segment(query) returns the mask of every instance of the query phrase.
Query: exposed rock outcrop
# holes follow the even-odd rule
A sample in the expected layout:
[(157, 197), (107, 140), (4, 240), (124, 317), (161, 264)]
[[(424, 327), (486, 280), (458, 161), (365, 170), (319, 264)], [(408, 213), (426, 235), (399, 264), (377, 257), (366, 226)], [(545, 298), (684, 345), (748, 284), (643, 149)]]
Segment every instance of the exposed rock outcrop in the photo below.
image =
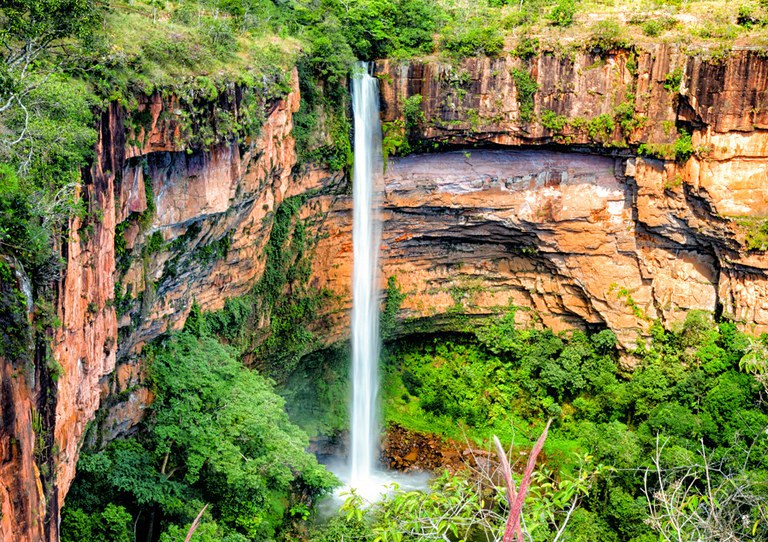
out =
[[(521, 277), (533, 270), (536, 279), (513, 300), (531, 307), (552, 327), (601, 322), (618, 331), (627, 347), (654, 317), (670, 325), (692, 308), (726, 312), (754, 332), (768, 331), (765, 297), (768, 260), (763, 253), (746, 251), (746, 230), (732, 218), (747, 217), (758, 225), (768, 212), (768, 133), (765, 128), (768, 94), (768, 61), (757, 50), (736, 50), (726, 60), (686, 55), (671, 46), (658, 46), (649, 52), (584, 53), (568, 56), (541, 55), (528, 59), (468, 59), (455, 67), (438, 63), (379, 63), (385, 122), (403, 119), (408, 98), (420, 94), (422, 118), (411, 120), (409, 139), (422, 148), (436, 144), (555, 145), (585, 148), (615, 157), (615, 183), (600, 186), (600, 158), (586, 168), (598, 176), (563, 176), (563, 184), (551, 178), (586, 159), (564, 155), (554, 170), (536, 164), (530, 173), (544, 175), (537, 183), (504, 182), (519, 175), (514, 166), (500, 166), (494, 156), (472, 152), (463, 165), (460, 157), (413, 156), (390, 164), (387, 207), (412, 214), (417, 207), (448, 214), (475, 209), (475, 221), (465, 215), (462, 226), (445, 221), (437, 234), (420, 233), (417, 228), (399, 228), (415, 244), (418, 237), (444, 248), (448, 240), (458, 248), (442, 262), (482, 260), (475, 267), (494, 270), (501, 256), (493, 251), (481, 257), (484, 248), (502, 239), (516, 239), (539, 254), (518, 256), (508, 271), (491, 275)], [(538, 89), (529, 98), (527, 115), (522, 110), (520, 72), (530, 74)], [(423, 194), (420, 201), (397, 202), (394, 187), (411, 178), (411, 195)], [(681, 160), (676, 150), (685, 146), (678, 128), (691, 133), (690, 158)], [(406, 305), (414, 316), (423, 316), (425, 311), (413, 310), (419, 296), (408, 295)], [(455, 277), (466, 273), (465, 269), (447, 271), (444, 280), (458, 288)], [(451, 303), (447, 297), (442, 303), (421, 302), (441, 313)], [(636, 148), (667, 158), (634, 157)], [(494, 235), (487, 230), (496, 222), (508, 231)], [(504, 212), (506, 202), (522, 189), (521, 198)], [(486, 271), (467, 273), (467, 279), (481, 280)], [(414, 292), (435, 291), (428, 280)], [(471, 248), (461, 243), (481, 231)], [(401, 274), (408, 283), (416, 274), (411, 270)], [(387, 242), (390, 249), (406, 244)], [(533, 219), (528, 208), (539, 209)]]

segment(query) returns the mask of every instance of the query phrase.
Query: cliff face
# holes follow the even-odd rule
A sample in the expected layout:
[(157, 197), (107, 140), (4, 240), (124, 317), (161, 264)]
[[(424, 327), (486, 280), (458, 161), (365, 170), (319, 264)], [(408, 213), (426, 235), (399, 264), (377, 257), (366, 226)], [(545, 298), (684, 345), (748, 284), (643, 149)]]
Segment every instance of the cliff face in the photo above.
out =
[[(691, 309), (723, 311), (754, 332), (768, 331), (768, 258), (749, 240), (768, 212), (768, 63), (753, 51), (736, 51), (726, 60), (687, 56), (669, 47), (643, 53), (579, 54), (564, 58), (542, 54), (529, 59), (468, 59), (453, 67), (436, 63), (377, 64), (382, 87), (382, 116), (388, 130), (405, 129), (414, 148), (437, 151), (390, 160), (384, 180), (382, 266), (382, 288), (394, 274), (407, 297), (398, 316), (408, 329), (461, 328), (469, 316), (489, 317), (514, 304), (520, 322), (540, 322), (556, 330), (594, 326), (613, 328), (626, 348), (638, 342), (654, 318), (671, 327)], [(352, 263), (351, 204), (339, 177), (318, 169), (296, 167), (291, 118), (300, 106), (296, 73), (286, 98), (264, 102), (265, 120), (259, 135), (243, 141), (214, 143), (204, 150), (189, 151), (179, 144), (174, 100), (151, 96), (142, 105), (144, 126), (125, 128), (125, 112), (114, 107), (103, 114), (96, 163), (84, 176), (84, 195), (99, 219), (87, 224), (73, 223), (65, 251), (68, 267), (59, 287), (58, 313), (63, 325), (54, 332), (52, 356), (63, 369), (46, 402), (50, 407), (41, 431), (31, 428), (32, 407), (41, 404), (39, 387), (7, 361), (2, 363), (4, 431), (0, 494), (2, 539), (55, 540), (58, 511), (72, 479), (87, 423), (97, 418), (88, 444), (99, 445), (133, 429), (152, 400), (137, 353), (143, 344), (165, 332), (182, 326), (194, 299), (204, 311), (221, 308), (226, 299), (247, 293), (262, 274), (274, 210), (287, 196), (306, 194), (300, 216), (318, 218), (309, 224), (315, 238), (311, 286), (336, 293), (321, 311), (314, 330), (325, 344), (347, 338)], [(49, 440), (47, 464), (54, 476), (39, 471), (34, 442), (40, 435)], [(688, 160), (675, 160), (678, 149), (692, 154)], [(692, 135), (687, 152), (681, 129)], [(636, 156), (641, 144), (647, 156)]]
[[(397, 274), (410, 293), (405, 306), (414, 318), (445, 311), (459, 300), (467, 310), (480, 312), (507, 302), (534, 309), (546, 325), (559, 329), (573, 325), (600, 324), (614, 329), (625, 346), (631, 346), (654, 318), (670, 326), (692, 308), (725, 312), (756, 333), (768, 331), (766, 253), (749, 249), (750, 228), (759, 227), (768, 210), (768, 109), (768, 62), (754, 51), (734, 51), (727, 60), (689, 57), (662, 45), (654, 50), (636, 55), (624, 52), (602, 56), (585, 53), (559, 58), (545, 54), (531, 59), (469, 59), (454, 67), (436, 63), (378, 64), (385, 123), (404, 119), (409, 97), (420, 95), (422, 118), (410, 123), (410, 140), (419, 146), (492, 144), (496, 146), (543, 145), (606, 154), (612, 158), (571, 154), (477, 152), (420, 155), (392, 161), (387, 172), (385, 273)], [(675, 160), (675, 150), (685, 146), (681, 129), (691, 134), (690, 160)], [(521, 98), (523, 71), (537, 84), (535, 94)], [(637, 156), (630, 149), (638, 147), (660, 158)]]
[[(69, 235), (60, 250), (67, 263), (56, 285), (57, 303), (55, 310), (60, 323), (49, 335), (50, 349), (40, 345), (31, 346), (29, 359), (1, 360), (3, 429), (1, 438), (3, 463), (0, 470), (2, 511), (0, 539), (24, 542), (58, 541), (59, 510), (73, 477), (83, 434), (99, 405), (100, 397), (99, 380), (115, 368), (117, 328), (114, 310), (110, 304), (113, 294), (115, 211), (114, 198), (114, 174), (120, 167), (123, 128), (117, 109), (111, 106), (101, 116), (98, 127), (100, 135), (93, 167), (83, 173), (81, 196), (88, 206), (90, 221), (74, 218), (69, 225)], [(31, 287), (21, 287), (22, 291), (29, 290), (31, 319)]]

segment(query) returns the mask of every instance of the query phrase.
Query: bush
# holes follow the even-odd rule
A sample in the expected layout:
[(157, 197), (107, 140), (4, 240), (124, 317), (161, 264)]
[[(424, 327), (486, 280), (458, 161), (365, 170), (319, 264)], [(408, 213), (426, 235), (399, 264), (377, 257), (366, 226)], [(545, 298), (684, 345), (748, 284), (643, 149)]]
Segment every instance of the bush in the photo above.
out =
[(447, 28), (443, 35), (442, 44), (443, 49), (459, 57), (467, 57), (481, 55), (496, 56), (502, 52), (504, 47), (504, 37), (497, 25), (476, 19), (468, 21), (468, 25), (458, 29), (452, 28)]
[(737, 24), (748, 29), (756, 26), (765, 25), (766, 23), (766, 17), (761, 7), (751, 4), (743, 4), (738, 8)]
[(679, 136), (675, 142), (674, 149), (675, 157), (678, 162), (683, 163), (687, 161), (693, 153), (694, 149), (692, 143), (692, 135), (688, 132), (682, 129), (679, 131)]
[(587, 129), (590, 139), (599, 142), (605, 142), (610, 138), (615, 128), (613, 118), (607, 114), (603, 114), (590, 120), (587, 125)]
[(511, 52), (512, 55), (525, 59), (531, 58), (538, 53), (540, 46), (538, 38), (522, 37), (519, 41), (516, 46)]
[(531, 25), (539, 20), (539, 10), (531, 8), (526, 4), (523, 9), (514, 11), (502, 19), (501, 24), (502, 28), (507, 29), (511, 29), (527, 25)]
[(590, 28), (591, 33), (586, 42), (587, 48), (600, 53), (606, 53), (618, 49), (624, 49), (629, 46), (629, 42), (622, 27), (618, 21), (610, 19), (606, 19), (593, 24)]
[(534, 104), (535, 94), (538, 92), (539, 86), (535, 78), (529, 72), (516, 68), (512, 68), (512, 76), (514, 81), (517, 94), (517, 101), (520, 114), (520, 120), (528, 122), (533, 120)]
[(552, 25), (560, 27), (568, 27), (572, 25), (576, 9), (575, 0), (558, 0), (549, 17)]
[(644, 34), (648, 36), (655, 37), (666, 31), (670, 30), (677, 25), (677, 20), (672, 17), (657, 17), (652, 19), (645, 19), (643, 18), (630, 20), (630, 24), (636, 24), (640, 26)]

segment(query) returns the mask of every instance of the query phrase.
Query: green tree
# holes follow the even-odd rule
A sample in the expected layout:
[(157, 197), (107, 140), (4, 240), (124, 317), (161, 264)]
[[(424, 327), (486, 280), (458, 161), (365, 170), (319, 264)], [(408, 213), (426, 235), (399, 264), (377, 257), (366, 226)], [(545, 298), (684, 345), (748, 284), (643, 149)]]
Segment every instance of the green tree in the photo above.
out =
[[(306, 434), (289, 422), (282, 399), (274, 393), (271, 383), (255, 372), (246, 369), (236, 360), (234, 351), (211, 338), (182, 333), (147, 353), (156, 398), (141, 438), (113, 442), (105, 451), (84, 455), (79, 464), (81, 476), (71, 493), (66, 517), (81, 509), (93, 514), (108, 499), (119, 499), (135, 515), (143, 515), (147, 541), (156, 538), (159, 527), (173, 541), (184, 525), (190, 524), (205, 502), (211, 504), (197, 535), (203, 539), (221, 532), (224, 540), (240, 540), (236, 534), (257, 540), (272, 540), (286, 513), (294, 504), (308, 503), (334, 486), (336, 480), (305, 450), (308, 445)], [(64, 533), (64, 540), (77, 541), (71, 529)]]
[[(15, 106), (22, 109), (27, 117), (31, 114), (25, 105), (26, 97), (44, 81), (45, 75), (61, 70), (65, 64), (73, 59), (75, 40), (87, 40), (98, 20), (97, 3), (93, 0), (11, 0), (0, 5), (0, 87), (0, 115)], [(6, 144), (13, 144), (25, 136), (23, 131), (12, 135)]]

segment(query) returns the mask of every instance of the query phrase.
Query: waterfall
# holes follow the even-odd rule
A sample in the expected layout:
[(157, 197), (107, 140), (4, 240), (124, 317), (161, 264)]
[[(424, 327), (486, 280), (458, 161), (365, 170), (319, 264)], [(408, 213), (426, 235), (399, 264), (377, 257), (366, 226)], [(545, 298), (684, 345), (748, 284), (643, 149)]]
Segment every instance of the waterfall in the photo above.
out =
[(381, 231), (377, 210), (382, 172), (381, 128), (379, 118), (378, 81), (369, 74), (368, 64), (361, 63), (352, 75), (352, 98), (354, 119), (353, 220), (353, 252), (352, 375), (353, 395), (351, 409), (351, 427), (350, 486), (362, 489), (369, 485), (373, 475), (378, 445), (378, 433), (376, 410), (378, 393), (379, 319), (378, 279), (377, 264)]

